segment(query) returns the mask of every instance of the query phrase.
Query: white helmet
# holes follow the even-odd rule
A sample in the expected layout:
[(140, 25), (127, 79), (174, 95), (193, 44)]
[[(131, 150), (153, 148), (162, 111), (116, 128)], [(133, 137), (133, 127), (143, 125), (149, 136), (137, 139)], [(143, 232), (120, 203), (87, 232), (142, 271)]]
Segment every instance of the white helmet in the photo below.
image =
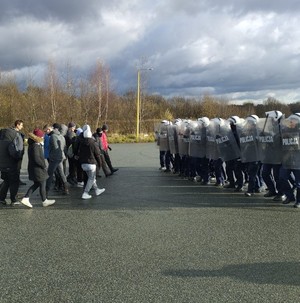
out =
[(165, 125), (169, 125), (170, 123), (170, 122), (166, 120), (162, 120), (161, 123)]
[(298, 120), (296, 121), (300, 122), (300, 113), (295, 113), (291, 115), (287, 118), (290, 120), (294, 119), (292, 120)]
[(210, 122), (209, 118), (205, 117), (201, 117), (203, 118), (199, 118), (198, 121), (202, 122), (202, 123), (206, 128), (210, 123)]
[(213, 118), (211, 121), (215, 122), (217, 125), (224, 125), (224, 120), (221, 118)]
[(228, 120), (231, 124), (235, 125), (240, 123), (241, 121), (241, 119), (237, 116), (231, 116)]
[(251, 115), (247, 117), (246, 120), (248, 122), (252, 122), (257, 123), (259, 121), (259, 117), (256, 115)]
[(266, 116), (272, 118), (276, 121), (278, 121), (282, 116), (283, 115), (281, 111), (278, 111), (275, 110), (271, 111), (265, 112)]

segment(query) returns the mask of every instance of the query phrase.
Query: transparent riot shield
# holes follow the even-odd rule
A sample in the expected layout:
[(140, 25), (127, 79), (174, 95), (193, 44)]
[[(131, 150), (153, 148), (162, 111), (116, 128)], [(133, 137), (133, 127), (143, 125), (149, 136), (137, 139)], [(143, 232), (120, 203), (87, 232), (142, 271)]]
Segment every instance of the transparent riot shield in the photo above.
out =
[(187, 121), (183, 121), (178, 124), (178, 151), (181, 156), (188, 155), (189, 140), (190, 130), (188, 126), (188, 122)]
[(205, 157), (206, 153), (205, 149), (206, 137), (206, 133), (205, 128), (201, 122), (197, 121), (192, 121), (190, 124), (190, 134), (189, 151), (189, 155), (192, 157), (202, 158)]
[(177, 125), (169, 125), (168, 128), (168, 141), (171, 155), (172, 154), (177, 154), (178, 152), (178, 146), (177, 129)]
[(265, 118), (261, 118), (257, 124), (258, 134), (258, 144), (259, 158), (262, 163), (267, 164), (281, 164), (282, 152), (281, 138), (280, 131), (280, 125), (278, 120), (276, 120), (272, 117)]
[(250, 162), (254, 162), (259, 161), (258, 143), (257, 140), (258, 133), (256, 125), (253, 121), (249, 121), (245, 120), (245, 121), (237, 126), (237, 131), (239, 139), (240, 144), (241, 158), (241, 162), (245, 163)]
[(160, 124), (160, 123), (155, 123), (154, 126), (154, 131), (155, 141), (158, 148), (160, 144), (159, 134)]
[(162, 123), (161, 122), (158, 135), (159, 139), (159, 150), (162, 151), (167, 151), (169, 150), (168, 135), (168, 127), (169, 125)]
[(218, 151), (219, 156), (223, 161), (227, 161), (239, 158), (240, 156), (240, 150), (233, 133), (230, 126), (230, 122), (224, 121), (220, 126), (216, 128), (217, 133), (216, 134), (216, 143)]
[(206, 128), (206, 158), (213, 160), (217, 160), (219, 157), (216, 141), (217, 128), (219, 128), (219, 125), (215, 122), (212, 120), (210, 120), (210, 122), (208, 126)]
[(300, 169), (300, 119), (295, 119), (290, 117), (281, 121), (281, 126), (282, 148), (282, 166), (287, 169)]

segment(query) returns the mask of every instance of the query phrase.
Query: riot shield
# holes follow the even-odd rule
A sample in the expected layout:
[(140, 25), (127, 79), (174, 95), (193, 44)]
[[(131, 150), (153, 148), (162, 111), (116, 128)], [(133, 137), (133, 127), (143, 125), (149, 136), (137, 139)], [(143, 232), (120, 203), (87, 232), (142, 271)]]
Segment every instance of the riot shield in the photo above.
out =
[(205, 157), (205, 151), (206, 133), (205, 128), (201, 122), (197, 121), (192, 121), (190, 124), (190, 134), (189, 151), (189, 155), (192, 157), (202, 158)]
[(279, 121), (274, 119), (273, 117), (269, 117), (265, 118), (261, 118), (257, 124), (258, 134), (258, 145), (259, 157), (260, 161), (264, 164), (281, 164), (282, 153), (282, 149), (280, 132), (280, 128)]
[(190, 130), (188, 126), (188, 122), (187, 121), (183, 121), (178, 124), (178, 151), (181, 156), (188, 155), (189, 140)]
[(160, 123), (155, 123), (154, 126), (154, 131), (155, 141), (158, 148), (159, 148), (160, 143), (159, 134), (160, 127)]
[(219, 156), (223, 161), (227, 161), (239, 158), (240, 156), (240, 150), (235, 138), (228, 121), (224, 121), (219, 127), (220, 128), (216, 128), (217, 133), (216, 134), (216, 143), (218, 151)]
[(239, 139), (240, 145), (241, 157), (241, 162), (243, 163), (259, 161), (259, 156), (257, 138), (258, 133), (257, 130), (256, 124), (252, 121), (245, 120), (245, 121), (237, 126), (237, 131)]
[(206, 128), (206, 158), (213, 160), (217, 160), (219, 157), (219, 155), (216, 142), (216, 134), (218, 133), (217, 128), (219, 128), (219, 125), (215, 122), (212, 120), (210, 120), (210, 122), (208, 126)]
[(171, 155), (172, 154), (177, 154), (178, 152), (178, 146), (177, 129), (177, 125), (169, 125), (168, 128), (168, 141)]
[(168, 127), (169, 125), (162, 123), (161, 122), (158, 135), (159, 139), (159, 150), (162, 151), (167, 151), (169, 150), (168, 135)]
[(282, 149), (282, 166), (287, 169), (300, 169), (300, 119), (294, 119), (290, 117), (281, 121), (281, 127)]

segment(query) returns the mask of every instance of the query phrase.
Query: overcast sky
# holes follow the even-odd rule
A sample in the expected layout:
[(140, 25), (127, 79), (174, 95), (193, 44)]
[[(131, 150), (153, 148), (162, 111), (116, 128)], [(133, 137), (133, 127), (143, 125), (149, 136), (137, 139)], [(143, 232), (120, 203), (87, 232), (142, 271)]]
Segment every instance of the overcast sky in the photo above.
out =
[(147, 92), (153, 94), (158, 94), (168, 97), (173, 96), (200, 97), (207, 93), (232, 100), (266, 100), (269, 96), (284, 102), (300, 101), (300, 1), (294, 0), (123, 0), (0, 0), (0, 72), (11, 71), (20, 79), (34, 74), (34, 82), (39, 82), (47, 63), (52, 59), (59, 67), (69, 62), (79, 75), (87, 74), (99, 59), (109, 66), (114, 90), (120, 94), (136, 87), (137, 66), (142, 58), (146, 60), (145, 67), (154, 67), (153, 71), (141, 71), (148, 74)]

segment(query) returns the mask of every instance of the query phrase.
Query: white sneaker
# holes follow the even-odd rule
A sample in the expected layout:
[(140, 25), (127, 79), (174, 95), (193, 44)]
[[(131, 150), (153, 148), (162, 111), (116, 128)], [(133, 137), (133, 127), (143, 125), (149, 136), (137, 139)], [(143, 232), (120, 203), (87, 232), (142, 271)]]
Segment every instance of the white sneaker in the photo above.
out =
[(46, 200), (42, 202), (43, 206), (46, 207), (54, 204), (55, 202), (55, 200), (50, 200), (46, 199)]
[(105, 188), (99, 189), (98, 187), (95, 191), (96, 196), (98, 196), (104, 192), (105, 190)]
[(22, 197), (21, 203), (26, 206), (30, 208), (32, 208), (33, 207), (29, 200), (29, 197), (24, 197), (23, 199)]
[(92, 196), (85, 192), (82, 194), (82, 199), (88, 199), (92, 198)]
[(78, 182), (77, 185), (77, 187), (83, 187), (84, 186), (84, 182)]

